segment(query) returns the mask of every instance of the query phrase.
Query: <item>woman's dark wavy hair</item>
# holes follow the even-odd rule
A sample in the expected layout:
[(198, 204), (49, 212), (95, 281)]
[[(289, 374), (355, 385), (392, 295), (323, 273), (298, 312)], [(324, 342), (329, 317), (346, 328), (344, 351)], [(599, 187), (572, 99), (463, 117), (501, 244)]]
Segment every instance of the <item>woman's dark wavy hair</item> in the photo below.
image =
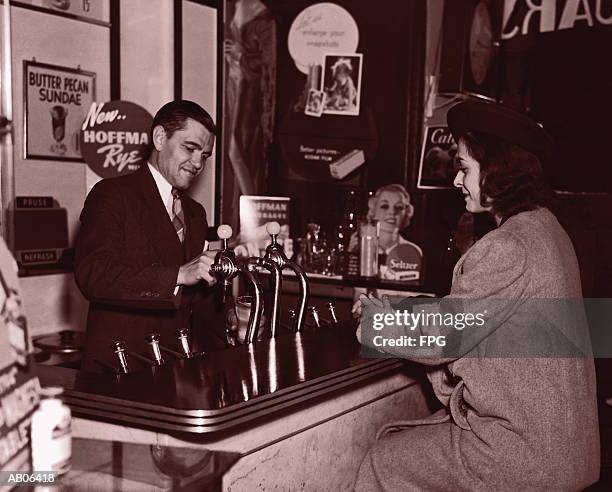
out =
[(545, 181), (541, 161), (536, 155), (518, 146), (493, 136), (478, 132), (466, 132), (455, 136), (456, 141), (463, 141), (470, 156), (480, 164), (480, 174), (481, 206), (491, 206), (494, 215), (500, 215), (503, 221), (520, 212), (532, 210), (540, 206), (551, 207), (554, 197), (554, 193)]

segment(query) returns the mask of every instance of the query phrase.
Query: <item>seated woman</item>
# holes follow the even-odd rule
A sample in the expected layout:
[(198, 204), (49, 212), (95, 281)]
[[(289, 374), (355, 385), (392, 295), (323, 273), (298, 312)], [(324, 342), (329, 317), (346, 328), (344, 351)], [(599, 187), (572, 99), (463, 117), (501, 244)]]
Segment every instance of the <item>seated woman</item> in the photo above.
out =
[[(588, 330), (585, 323), (563, 323), (562, 315), (573, 302), (582, 305), (580, 276), (576, 256), (569, 238), (547, 206), (552, 195), (543, 182), (542, 162), (550, 154), (550, 139), (542, 128), (525, 116), (494, 104), (468, 101), (452, 107), (448, 114), (448, 124), (458, 144), (459, 171), (453, 183), (463, 195), (468, 212), (492, 214), (498, 226), (471, 246), (454, 267), (451, 294), (430, 308), (448, 314), (447, 306), (477, 304), (486, 312), (484, 325), (465, 327), (451, 326), (446, 331), (455, 347), (417, 350), (375, 346), (367, 324), (369, 308), (392, 310), (388, 299), (364, 298), (363, 344), (427, 365), (427, 375), (443, 408), (425, 420), (392, 423), (381, 430), (378, 442), (369, 450), (361, 466), (355, 486), (357, 491), (388, 490), (579, 490), (597, 481), (599, 472), (599, 440), (594, 367), (588, 344)], [(420, 323), (412, 333), (417, 337), (435, 330)], [(586, 344), (573, 346), (570, 331)]]

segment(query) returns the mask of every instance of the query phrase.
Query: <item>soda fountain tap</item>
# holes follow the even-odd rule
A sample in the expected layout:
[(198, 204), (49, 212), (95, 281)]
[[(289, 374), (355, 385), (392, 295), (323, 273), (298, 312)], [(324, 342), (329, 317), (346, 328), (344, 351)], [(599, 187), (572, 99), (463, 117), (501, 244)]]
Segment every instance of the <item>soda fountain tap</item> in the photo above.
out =
[(183, 354), (186, 358), (190, 358), (194, 355), (191, 351), (188, 339), (189, 332), (187, 329), (183, 328), (183, 329), (179, 330), (179, 337), (178, 337), (181, 347)]
[(122, 372), (127, 374), (129, 371), (127, 360), (127, 356), (125, 352), (125, 342), (121, 341), (117, 341), (112, 344), (113, 351), (117, 357), (119, 362), (120, 368)]
[(232, 284), (231, 281), (236, 274), (232, 271), (236, 264), (236, 256), (233, 250), (229, 247), (228, 242), (229, 238), (231, 238), (233, 232), (231, 226), (222, 223), (217, 229), (218, 236), (223, 242), (222, 250), (215, 256), (214, 265), (220, 265), (218, 269), (223, 272), (220, 277), (214, 273), (211, 266), (211, 273), (219, 280), (223, 277), (223, 302), (225, 303), (231, 291)]
[(156, 333), (152, 333), (148, 335), (147, 334), (146, 339), (147, 343), (151, 346), (152, 353), (154, 360), (157, 365), (164, 365), (164, 360), (161, 353), (159, 342), (160, 335)]
[(282, 276), (280, 266), (275, 262), (267, 258), (251, 257), (248, 260), (249, 264), (268, 269), (272, 275), (273, 284), (273, 294), (270, 327), (270, 338), (275, 338), (279, 321), (280, 313), (280, 295), (282, 283)]
[(321, 328), (321, 322), (317, 308), (315, 306), (311, 306), (310, 309), (313, 319), (317, 328)]
[(314, 322), (316, 327), (320, 328), (323, 326), (332, 326), (338, 323), (337, 317), (335, 311), (335, 307), (332, 302), (329, 302), (325, 305), (328, 307), (332, 320), (330, 320), (322, 316), (316, 306), (311, 306), (309, 309)]
[(336, 313), (334, 304), (332, 302), (328, 302), (327, 305), (328, 308), (332, 319), (332, 321), (334, 324), (338, 324), (338, 321)]
[(286, 329), (285, 330), (293, 332), (295, 328), (296, 316), (296, 311), (292, 309), (291, 309), (289, 310), (288, 311), (288, 316), (289, 324), (281, 323), (282, 328)]
[(215, 257), (214, 263), (211, 266), (211, 273), (218, 281), (223, 283), (224, 291), (224, 301), (226, 300), (233, 278), (240, 274), (246, 277), (253, 287), (253, 302), (251, 307), (245, 340), (245, 343), (249, 344), (253, 343), (256, 337), (262, 314), (262, 292), (261, 288), (258, 284), (254, 274), (248, 269), (248, 263), (239, 263), (233, 250), (229, 248), (228, 241), (232, 234), (232, 228), (228, 225), (220, 225), (217, 230), (218, 235), (223, 241), (223, 248)]
[(286, 268), (293, 270), (297, 277), (299, 282), (300, 294), (300, 299), (298, 307), (295, 330), (300, 331), (303, 327), (309, 290), (306, 276), (302, 268), (294, 262), (288, 259), (285, 254), (281, 245), (278, 244), (277, 240), (281, 225), (277, 222), (271, 222), (267, 224), (266, 229), (271, 238), (271, 242), (266, 249), (264, 258), (275, 262), (279, 267), (281, 271)]

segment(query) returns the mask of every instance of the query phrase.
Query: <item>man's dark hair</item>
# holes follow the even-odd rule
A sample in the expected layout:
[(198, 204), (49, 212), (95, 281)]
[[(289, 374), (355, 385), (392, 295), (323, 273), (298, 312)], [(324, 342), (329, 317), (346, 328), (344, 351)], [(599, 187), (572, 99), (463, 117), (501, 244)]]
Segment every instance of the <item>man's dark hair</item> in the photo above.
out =
[(463, 141), (470, 156), (478, 162), (480, 167), (481, 206), (490, 205), (495, 215), (500, 215), (503, 221), (520, 212), (532, 210), (540, 206), (550, 206), (554, 198), (554, 194), (545, 181), (541, 162), (537, 156), (523, 148), (491, 135), (478, 132), (465, 132), (455, 136), (457, 141)]
[(187, 118), (192, 119), (202, 124), (211, 134), (215, 135), (216, 131), (216, 126), (212, 118), (207, 111), (195, 102), (187, 100), (176, 100), (168, 103), (161, 107), (154, 117), (151, 129), (150, 141), (152, 142), (152, 131), (156, 126), (161, 125), (164, 129), (168, 138), (171, 138), (174, 132), (185, 128)]

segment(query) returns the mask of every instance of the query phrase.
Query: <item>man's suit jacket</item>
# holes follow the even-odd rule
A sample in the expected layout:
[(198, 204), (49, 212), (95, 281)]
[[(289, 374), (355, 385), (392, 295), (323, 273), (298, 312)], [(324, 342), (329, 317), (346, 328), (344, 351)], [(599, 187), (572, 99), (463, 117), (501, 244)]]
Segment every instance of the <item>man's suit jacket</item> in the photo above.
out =
[(179, 239), (161, 198), (148, 166), (144, 164), (139, 170), (129, 175), (103, 180), (97, 183), (88, 195), (81, 216), (81, 225), (76, 244), (75, 273), (76, 281), (84, 296), (90, 301), (85, 352), (82, 368), (89, 371), (99, 371), (103, 368), (95, 360), (114, 360), (109, 346), (116, 340), (125, 340), (128, 349), (145, 354), (150, 353), (150, 348), (145, 342), (146, 335), (153, 332), (161, 334), (161, 344), (178, 350), (177, 331), (189, 327), (192, 301), (198, 287), (183, 287), (174, 295), (179, 267), (202, 252), (207, 230), (206, 213), (201, 205), (183, 193), (181, 199), (186, 225), (186, 237), (183, 245)]

